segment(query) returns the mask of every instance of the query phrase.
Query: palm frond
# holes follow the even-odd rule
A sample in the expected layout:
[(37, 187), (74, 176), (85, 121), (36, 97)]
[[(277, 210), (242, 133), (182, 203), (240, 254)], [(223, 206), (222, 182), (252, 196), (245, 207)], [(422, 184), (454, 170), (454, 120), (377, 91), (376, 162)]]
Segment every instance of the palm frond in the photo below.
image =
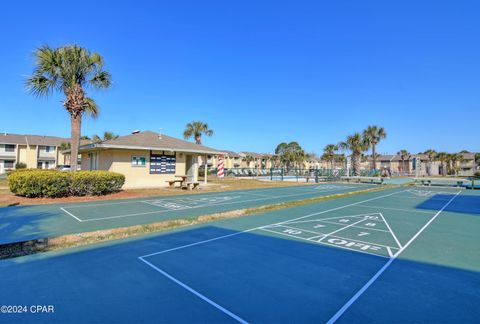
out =
[(55, 86), (55, 81), (39, 73), (36, 73), (30, 77), (25, 81), (25, 85), (28, 92), (32, 93), (35, 97), (47, 97), (54, 90)]
[(111, 74), (106, 71), (99, 71), (93, 76), (89, 82), (89, 84), (96, 88), (96, 89), (107, 88), (111, 85)]
[(85, 99), (85, 104), (84, 111), (93, 118), (97, 118), (99, 114), (99, 107), (95, 101), (91, 98), (87, 97)]

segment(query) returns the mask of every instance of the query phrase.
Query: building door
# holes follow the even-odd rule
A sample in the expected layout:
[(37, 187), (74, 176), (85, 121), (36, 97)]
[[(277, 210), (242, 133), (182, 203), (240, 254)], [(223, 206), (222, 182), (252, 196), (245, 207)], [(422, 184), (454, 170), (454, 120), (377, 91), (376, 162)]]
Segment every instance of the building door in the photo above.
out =
[(196, 155), (186, 155), (186, 168), (187, 182), (198, 182), (198, 159)]

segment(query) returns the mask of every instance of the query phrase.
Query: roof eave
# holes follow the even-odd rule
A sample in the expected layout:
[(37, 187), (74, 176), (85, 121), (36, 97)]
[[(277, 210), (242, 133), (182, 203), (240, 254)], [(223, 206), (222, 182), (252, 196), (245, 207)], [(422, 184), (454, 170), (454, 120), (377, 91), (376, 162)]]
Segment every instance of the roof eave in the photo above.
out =
[(143, 150), (165, 151), (174, 152), (194, 153), (213, 154), (224, 154), (223, 152), (197, 149), (198, 150), (188, 149), (180, 149), (182, 148), (177, 149), (164, 147), (146, 147), (140, 146), (122, 145), (100, 144), (89, 144), (79, 148), (79, 152), (84, 152), (93, 149), (97, 148), (102, 149), (120, 149)]

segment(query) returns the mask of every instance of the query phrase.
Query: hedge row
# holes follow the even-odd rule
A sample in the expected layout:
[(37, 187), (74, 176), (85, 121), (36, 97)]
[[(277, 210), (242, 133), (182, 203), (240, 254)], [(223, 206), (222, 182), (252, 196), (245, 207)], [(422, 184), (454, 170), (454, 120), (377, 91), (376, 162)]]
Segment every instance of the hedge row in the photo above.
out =
[(11, 172), (8, 176), (8, 182), (11, 192), (21, 196), (30, 197), (59, 197), (74, 196), (97, 195), (103, 195), (118, 191), (121, 189), (125, 181), (125, 176), (121, 174), (107, 171), (84, 171), (66, 172), (53, 170), (25, 169)]

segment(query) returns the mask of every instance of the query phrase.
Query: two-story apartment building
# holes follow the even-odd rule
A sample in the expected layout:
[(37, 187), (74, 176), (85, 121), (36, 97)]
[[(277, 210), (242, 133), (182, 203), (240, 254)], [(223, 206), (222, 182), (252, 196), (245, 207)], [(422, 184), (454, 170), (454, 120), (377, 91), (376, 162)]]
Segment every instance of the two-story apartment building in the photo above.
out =
[(70, 141), (66, 138), (49, 136), (29, 135), (12, 134), (2, 133), (0, 136), (0, 174), (15, 168), (16, 163), (22, 163), (26, 164), (27, 168), (34, 168), (47, 169), (54, 168), (58, 165), (65, 164), (65, 157), (59, 150), (61, 143)]

